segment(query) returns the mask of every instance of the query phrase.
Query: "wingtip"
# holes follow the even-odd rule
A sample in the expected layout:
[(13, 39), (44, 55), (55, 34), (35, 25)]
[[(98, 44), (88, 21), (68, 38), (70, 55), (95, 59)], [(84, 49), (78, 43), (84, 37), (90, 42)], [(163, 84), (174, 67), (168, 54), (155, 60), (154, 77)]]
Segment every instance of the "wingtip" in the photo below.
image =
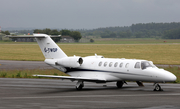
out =
[(37, 75), (32, 75), (35, 76), (39, 76)]

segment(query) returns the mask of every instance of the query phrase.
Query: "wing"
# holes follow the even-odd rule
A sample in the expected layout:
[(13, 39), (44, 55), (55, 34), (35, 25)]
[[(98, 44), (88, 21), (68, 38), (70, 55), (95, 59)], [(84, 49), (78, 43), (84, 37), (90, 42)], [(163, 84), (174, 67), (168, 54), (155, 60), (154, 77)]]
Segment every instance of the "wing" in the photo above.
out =
[(62, 76), (48, 75), (34, 75), (32, 76), (42, 77), (46, 77), (55, 78), (64, 79), (68, 79), (73, 81), (76, 80), (80, 80), (94, 82), (103, 82), (107, 81), (103, 79), (93, 78), (79, 77), (66, 76)]

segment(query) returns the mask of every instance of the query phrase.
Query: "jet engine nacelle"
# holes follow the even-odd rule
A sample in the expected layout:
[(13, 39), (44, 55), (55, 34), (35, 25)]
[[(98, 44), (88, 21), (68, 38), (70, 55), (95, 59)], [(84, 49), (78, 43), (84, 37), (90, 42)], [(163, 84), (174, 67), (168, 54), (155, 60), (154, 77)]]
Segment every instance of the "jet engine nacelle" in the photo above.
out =
[(82, 63), (83, 65), (83, 59), (80, 57), (68, 57), (64, 58), (57, 60), (58, 61), (54, 64), (59, 65), (66, 67), (70, 67), (74, 68), (79, 67)]

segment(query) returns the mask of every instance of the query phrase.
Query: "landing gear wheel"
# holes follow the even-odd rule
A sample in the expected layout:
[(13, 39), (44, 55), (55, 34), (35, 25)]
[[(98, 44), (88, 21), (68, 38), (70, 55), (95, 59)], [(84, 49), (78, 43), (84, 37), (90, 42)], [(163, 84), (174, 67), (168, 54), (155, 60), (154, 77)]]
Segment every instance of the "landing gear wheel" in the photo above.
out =
[(78, 86), (76, 86), (77, 91), (78, 90), (82, 90), (83, 86), (84, 87), (81, 83), (78, 88)]
[(76, 85), (76, 89), (79, 90), (83, 90), (81, 89), (85, 86), (84, 85), (83, 81), (78, 81)]
[(124, 83), (124, 81), (117, 81), (116, 85), (118, 89), (119, 88), (123, 88), (122, 87)]
[(159, 84), (155, 84), (154, 91), (163, 91), (163, 90)]

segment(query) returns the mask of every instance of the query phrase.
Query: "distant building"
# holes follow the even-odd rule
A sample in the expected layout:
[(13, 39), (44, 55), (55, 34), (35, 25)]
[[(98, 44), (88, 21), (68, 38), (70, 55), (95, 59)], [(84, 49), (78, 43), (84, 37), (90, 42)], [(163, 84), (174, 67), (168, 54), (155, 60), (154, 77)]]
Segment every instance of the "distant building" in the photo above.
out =
[(61, 38), (60, 42), (71, 43), (75, 42), (74, 38), (73, 38), (69, 36), (61, 36)]
[[(15, 35), (13, 39), (13, 35), (11, 39), (11, 40), (17, 42), (36, 42), (35, 38), (29, 38), (27, 37), (28, 38), (21, 37), (23, 38), (19, 37), (17, 38)], [(25, 36), (26, 36), (26, 35), (25, 34)]]
[[(23, 38), (25, 37), (20, 38), (16, 38), (16, 35), (15, 38), (12, 38), (12, 41), (21, 42), (36, 42), (35, 38)], [(74, 38), (73, 38), (69, 36), (61, 36), (61, 38), (60, 42), (65, 43), (71, 43), (75, 42)]]

